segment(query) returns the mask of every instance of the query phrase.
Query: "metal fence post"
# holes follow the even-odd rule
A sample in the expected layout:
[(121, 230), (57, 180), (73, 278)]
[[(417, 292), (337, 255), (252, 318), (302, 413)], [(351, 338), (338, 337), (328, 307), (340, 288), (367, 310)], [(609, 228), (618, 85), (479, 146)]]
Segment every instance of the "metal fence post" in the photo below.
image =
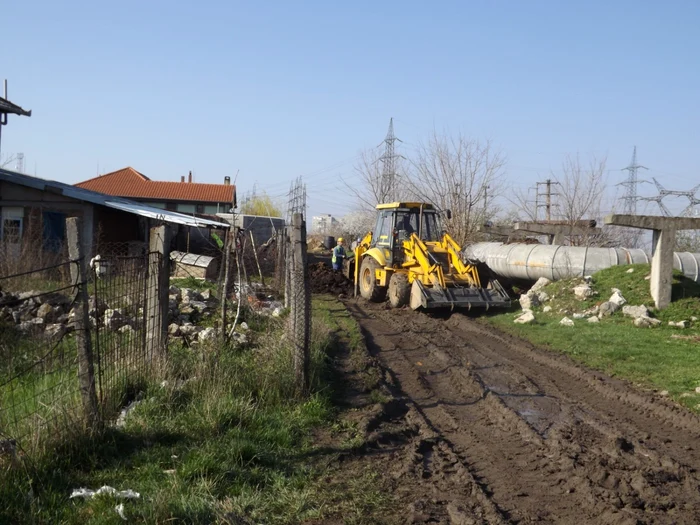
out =
[(294, 369), (298, 389), (304, 394), (309, 391), (310, 339), (310, 296), (308, 282), (306, 228), (303, 214), (293, 214), (292, 223), (292, 256), (293, 262), (292, 266), (291, 303), (291, 313), (290, 317), (292, 338), (294, 350)]
[(75, 323), (78, 361), (78, 373), (81, 395), (86, 418), (90, 427), (94, 428), (99, 422), (99, 417), (90, 329), (90, 323), (88, 307), (87, 278), (87, 268), (83, 249), (84, 247), (80, 219), (76, 217), (68, 217), (66, 221), (66, 233), (70, 260), (73, 261), (70, 266), (71, 280), (77, 291), (75, 310)]
[(164, 353), (167, 338), (168, 304), (168, 296), (170, 272), (170, 241), (171, 229), (166, 225), (150, 228), (149, 252), (148, 257), (148, 284), (146, 300), (147, 321), (146, 348), (146, 360), (151, 361)]

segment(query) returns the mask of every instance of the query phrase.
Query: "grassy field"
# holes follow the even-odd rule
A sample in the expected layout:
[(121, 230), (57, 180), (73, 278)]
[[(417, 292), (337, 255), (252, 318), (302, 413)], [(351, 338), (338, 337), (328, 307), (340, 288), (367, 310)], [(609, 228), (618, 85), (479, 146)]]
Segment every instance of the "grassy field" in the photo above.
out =
[[(674, 301), (666, 310), (652, 311), (652, 315), (663, 322), (658, 326), (651, 328), (638, 328), (633, 325), (633, 320), (619, 312), (611, 317), (603, 318), (600, 323), (589, 323), (584, 319), (576, 319), (573, 328), (558, 324), (565, 315), (572, 319), (573, 313), (582, 312), (608, 299), (612, 288), (619, 288), (630, 305), (646, 305), (653, 308), (653, 302), (649, 293), (649, 281), (644, 278), (650, 273), (649, 265), (633, 265), (609, 268), (594, 275), (592, 288), (598, 293), (587, 301), (578, 301), (571, 290), (580, 280), (560, 281), (549, 285), (543, 290), (553, 298), (544, 305), (534, 309), (536, 322), (530, 325), (521, 325), (512, 323), (520, 312), (513, 311), (482, 318), (503, 330), (555, 351), (562, 352), (587, 365), (615, 376), (629, 380), (641, 386), (668, 392), (671, 397), (693, 410), (700, 411), (700, 395), (694, 391), (700, 384), (700, 321), (692, 322), (690, 328), (682, 329), (668, 326), (668, 321), (690, 320), (693, 316), (700, 319), (700, 285), (677, 274), (674, 277), (673, 293)], [(542, 313), (542, 307), (550, 304), (552, 312)]]
[[(294, 387), (290, 351), (282, 341), (284, 319), (248, 317), (252, 342), (244, 348), (205, 348), (194, 350), (179, 346), (171, 347), (166, 382), (148, 385), (143, 399), (130, 413), (124, 428), (110, 428), (97, 437), (77, 435), (52, 453), (27, 462), (20, 468), (0, 456), (0, 523), (35, 523), (98, 524), (123, 523), (114, 506), (123, 502), (125, 516), (133, 523), (245, 523), (240, 517), (264, 523), (296, 523), (340, 514), (347, 523), (369, 523), (372, 508), (383, 501), (374, 486), (372, 473), (346, 481), (342, 492), (324, 479), (325, 468), (333, 455), (356, 444), (341, 445), (330, 455), (313, 445), (312, 434), (316, 429), (333, 427), (336, 412), (329, 355), (338, 344), (361, 344), (360, 331), (336, 300), (315, 300), (312, 342), (312, 396), (299, 398)], [(89, 500), (69, 498), (72, 490), (82, 487), (97, 489), (104, 484), (120, 490), (132, 489), (142, 494), (138, 500), (119, 501), (110, 495)]]

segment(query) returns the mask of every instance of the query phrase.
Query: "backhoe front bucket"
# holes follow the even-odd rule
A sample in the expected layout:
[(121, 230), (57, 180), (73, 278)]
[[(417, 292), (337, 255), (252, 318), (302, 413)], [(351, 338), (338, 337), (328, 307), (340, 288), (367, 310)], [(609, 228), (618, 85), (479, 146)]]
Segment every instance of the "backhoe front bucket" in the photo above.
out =
[(411, 308), (415, 310), (421, 308), (428, 310), (446, 308), (454, 309), (486, 308), (508, 308), (511, 304), (510, 298), (497, 281), (491, 281), (492, 288), (449, 287), (445, 288), (436, 286), (428, 287), (422, 284), (419, 280), (415, 280), (412, 285), (410, 303)]

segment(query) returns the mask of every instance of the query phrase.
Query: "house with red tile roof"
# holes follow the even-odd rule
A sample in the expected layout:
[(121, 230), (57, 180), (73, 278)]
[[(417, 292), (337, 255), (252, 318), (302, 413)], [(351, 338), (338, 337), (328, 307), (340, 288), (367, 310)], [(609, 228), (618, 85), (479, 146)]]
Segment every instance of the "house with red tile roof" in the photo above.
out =
[(229, 213), (232, 207), (235, 207), (236, 197), (235, 186), (231, 184), (230, 177), (225, 177), (223, 184), (200, 183), (192, 182), (192, 172), (186, 177), (182, 176), (180, 182), (162, 181), (154, 181), (130, 166), (122, 169), (109, 173), (75, 184), (75, 186), (113, 196), (131, 199), (151, 206), (181, 213), (203, 215), (214, 215), (218, 213)]

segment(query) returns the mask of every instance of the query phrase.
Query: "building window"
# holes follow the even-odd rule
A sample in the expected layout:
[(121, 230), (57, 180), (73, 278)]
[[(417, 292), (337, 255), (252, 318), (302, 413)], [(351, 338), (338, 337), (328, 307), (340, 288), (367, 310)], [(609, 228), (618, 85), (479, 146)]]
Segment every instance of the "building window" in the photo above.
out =
[(2, 239), (7, 243), (12, 244), (16, 244), (20, 242), (22, 231), (22, 218), (3, 218)]
[(199, 214), (204, 214), (205, 212), (205, 205), (203, 204), (196, 204), (195, 211)]
[(177, 204), (172, 202), (166, 202), (165, 207), (166, 210), (173, 211), (177, 211)]

